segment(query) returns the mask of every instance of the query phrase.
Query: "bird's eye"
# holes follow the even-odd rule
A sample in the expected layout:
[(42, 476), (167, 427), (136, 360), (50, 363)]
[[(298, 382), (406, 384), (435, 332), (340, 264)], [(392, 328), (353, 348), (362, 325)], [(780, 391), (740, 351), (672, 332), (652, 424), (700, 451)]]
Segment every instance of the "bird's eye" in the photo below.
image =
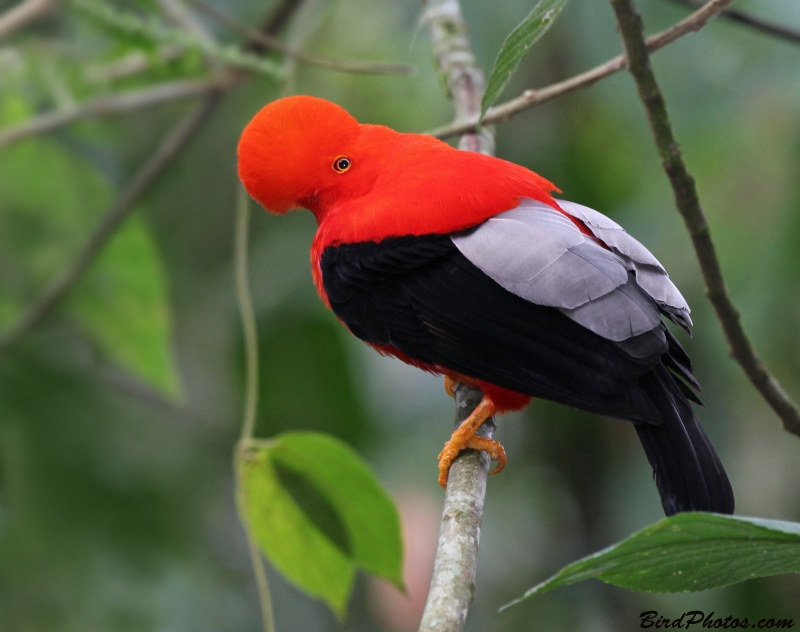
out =
[(340, 156), (335, 158), (333, 162), (332, 167), (337, 173), (343, 173), (347, 171), (351, 166), (351, 161), (349, 157), (344, 156)]

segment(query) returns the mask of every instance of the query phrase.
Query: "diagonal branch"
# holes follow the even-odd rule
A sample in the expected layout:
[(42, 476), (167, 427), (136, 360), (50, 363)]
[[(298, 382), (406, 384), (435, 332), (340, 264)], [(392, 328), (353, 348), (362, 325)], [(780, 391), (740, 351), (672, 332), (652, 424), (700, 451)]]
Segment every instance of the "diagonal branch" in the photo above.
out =
[(9, 9), (4, 13), (0, 15), (0, 39), (7, 36), (48, 12), (59, 0), (24, 0), (16, 5)]
[[(478, 550), (490, 460), (486, 452), (467, 450), (460, 454), (451, 466), (445, 497), (433, 575), (419, 632), (460, 632), (464, 627), (469, 606), (474, 596)], [(456, 110), (455, 121), (478, 116), (486, 79), (470, 48), (467, 28), (457, 0), (422, 0), (426, 8), (424, 16), (430, 27), (434, 52)], [(482, 392), (459, 384), (455, 391), (456, 411), (456, 428), (469, 416), (482, 399)], [(493, 129), (484, 127), (479, 132), (466, 134), (460, 139), (459, 148), (489, 154), (494, 152)], [(489, 419), (482, 425), (477, 434), (491, 439), (495, 429), (494, 419)]]
[[(485, 124), (507, 121), (518, 113), (540, 104), (593, 84), (626, 68), (625, 56), (620, 55), (590, 70), (544, 88), (527, 90), (520, 96), (489, 109), (481, 124)], [(712, 0), (680, 22), (668, 29), (646, 39), (647, 51), (654, 52), (661, 49), (687, 34), (698, 31), (712, 18), (733, 2), (733, 0)], [(452, 123), (426, 132), (439, 138), (445, 138), (462, 134), (475, 130), (479, 125), (478, 115), (474, 114)]]
[(731, 300), (715, 250), (708, 223), (701, 207), (694, 179), (688, 171), (682, 157), (669, 120), (665, 102), (653, 72), (643, 34), (643, 22), (631, 0), (610, 0), (616, 15), (625, 46), (630, 68), (646, 111), (664, 169), (672, 185), (678, 210), (682, 216), (692, 239), (707, 288), (707, 292), (721, 323), (733, 356), (740, 364), (750, 380), (781, 419), (786, 430), (800, 437), (800, 411), (769, 371), (752, 346), (742, 325), (740, 313)]
[(225, 92), (237, 81), (231, 74), (202, 80), (178, 80), (140, 89), (127, 91), (91, 100), (76, 108), (64, 111), (49, 112), (17, 125), (0, 130), (0, 147), (7, 145), (32, 135), (45, 133), (66, 125), (88, 118), (121, 113), (182, 99)]
[(288, 46), (281, 40), (249, 26), (214, 7), (199, 0), (194, 0), (193, 4), (198, 9), (219, 23), (245, 36), (249, 40), (251, 45), (257, 45), (259, 50), (274, 50), (297, 61), (329, 70), (358, 74), (410, 74), (415, 70), (411, 66), (395, 64), (366, 62), (333, 59), (306, 53)]
[[(795, 44), (800, 44), (800, 30), (794, 29), (774, 21), (768, 20), (752, 13), (732, 8), (723, 11), (720, 15), (725, 18), (764, 33)], [(693, 8), (697, 8), (703, 5), (702, 0), (671, 0), (674, 2)]]
[(75, 259), (61, 274), (57, 275), (48, 288), (29, 306), (16, 323), (0, 337), (0, 351), (7, 349), (58, 305), (92, 263), (102, 249), (133, 209), (135, 202), (186, 144), (211, 111), (215, 102), (216, 97), (206, 97), (186, 114), (171, 131), (132, 179), (103, 217)]

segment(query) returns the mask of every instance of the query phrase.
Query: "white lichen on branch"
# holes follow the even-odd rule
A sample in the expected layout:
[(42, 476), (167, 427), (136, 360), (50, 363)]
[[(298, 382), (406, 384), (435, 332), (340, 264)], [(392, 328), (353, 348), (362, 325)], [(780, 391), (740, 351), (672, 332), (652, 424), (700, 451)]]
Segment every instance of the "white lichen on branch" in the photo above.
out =
[[(455, 111), (453, 124), (461, 124), (467, 121), (477, 120), (481, 107), (481, 101), (485, 88), (485, 76), (470, 47), (467, 27), (457, 0), (424, 0), (425, 9), (423, 19), (430, 27), (433, 51), (449, 96), (453, 99)], [(483, 128), (477, 131), (471, 130), (460, 138), (459, 149), (494, 155), (494, 136), (491, 128)]]
[[(455, 632), (463, 629), (469, 606), (475, 595), (475, 578), (487, 479), (491, 460), (486, 453), (467, 449), (455, 460), (451, 466), (440, 528), (434, 572), (424, 614), (419, 632)], [(456, 427), (464, 420), (481, 401), (482, 392), (459, 384), (456, 389)], [(492, 438), (496, 425), (491, 418), (483, 424), (476, 434), (483, 437)]]

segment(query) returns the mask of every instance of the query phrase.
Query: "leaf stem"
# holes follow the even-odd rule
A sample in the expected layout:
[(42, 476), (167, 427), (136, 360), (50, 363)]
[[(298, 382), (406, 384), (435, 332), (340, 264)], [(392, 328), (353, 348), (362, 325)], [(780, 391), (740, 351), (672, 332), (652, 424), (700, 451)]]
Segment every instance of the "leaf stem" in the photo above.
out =
[(243, 464), (254, 436), (258, 398), (259, 363), (258, 358), (258, 339), (255, 315), (249, 285), (247, 260), (248, 250), (250, 215), (250, 204), (249, 195), (240, 183), (237, 188), (234, 243), (235, 283), (244, 336), (246, 363), (246, 374), (245, 401), (242, 427), (240, 437), (235, 447), (234, 462), (237, 507), (246, 536), (251, 560), (257, 584), (264, 628), (264, 632), (275, 632), (274, 614), (264, 562), (253, 536), (247, 516), (245, 490), (243, 482)]
[(249, 286), (247, 261), (248, 251), (250, 212), (249, 196), (243, 186), (239, 184), (237, 191), (234, 252), (235, 264), (235, 281), (244, 336), (246, 363), (246, 385), (244, 415), (240, 438), (242, 444), (253, 438), (254, 434), (258, 399), (258, 377), (259, 371), (257, 326)]

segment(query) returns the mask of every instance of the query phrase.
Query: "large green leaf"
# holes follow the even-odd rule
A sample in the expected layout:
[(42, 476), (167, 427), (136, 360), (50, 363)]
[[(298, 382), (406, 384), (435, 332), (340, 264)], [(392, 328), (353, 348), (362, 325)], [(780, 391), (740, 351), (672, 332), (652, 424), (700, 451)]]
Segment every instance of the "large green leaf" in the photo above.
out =
[(702, 591), (744, 581), (752, 578), (800, 571), (800, 524), (787, 522), (705, 513), (684, 513), (663, 520), (602, 551), (572, 563), (544, 582), (530, 589), (522, 597), (502, 607), (509, 607), (531, 596), (590, 578), (596, 578), (615, 585), (641, 591), (656, 592)]
[(487, 111), (507, 84), (511, 76), (534, 43), (546, 32), (561, 12), (567, 0), (541, 0), (533, 9), (529, 15), (509, 34), (501, 48), (487, 83), (487, 87), (482, 100), (481, 109), (481, 119)]
[(243, 463), (244, 510), (255, 538), (272, 564), (288, 579), (310, 594), (325, 601), (339, 616), (343, 616), (357, 567), (402, 585), (402, 546), (398, 516), (394, 504), (363, 460), (343, 442), (328, 435), (308, 432), (284, 433), (253, 449)]
[(78, 285), (69, 301), (70, 310), (79, 319), (112, 359), (171, 396), (177, 397), (180, 389), (171, 349), (171, 322), (166, 279), (156, 247), (143, 220), (137, 216), (131, 216), (119, 230)]

